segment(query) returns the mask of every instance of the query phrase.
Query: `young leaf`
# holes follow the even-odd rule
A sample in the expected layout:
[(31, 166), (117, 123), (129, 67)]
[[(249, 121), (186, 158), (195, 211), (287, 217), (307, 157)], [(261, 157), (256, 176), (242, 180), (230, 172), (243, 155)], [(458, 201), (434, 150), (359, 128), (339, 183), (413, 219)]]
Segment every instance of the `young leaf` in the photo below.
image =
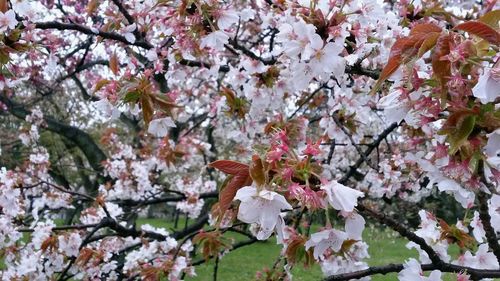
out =
[(417, 57), (422, 57), (424, 54), (435, 46), (440, 35), (440, 33), (431, 33), (430, 35), (426, 37), (426, 38), (421, 45), (418, 51)]
[(418, 24), (413, 27), (410, 32), (410, 36), (418, 34), (423, 34), (427, 35), (431, 33), (441, 33), (442, 29), (438, 26), (432, 23), (420, 23), (422, 24)]
[(6, 0), (0, 0), (0, 12), (4, 13), (7, 12), (8, 8), (9, 10), (8, 5), (8, 1)]
[(100, 80), (96, 83), (94, 88), (94, 92), (97, 92), (98, 91), (111, 82), (111, 81), (106, 79), (102, 79)]
[(165, 112), (170, 113), (173, 108), (177, 108), (182, 107), (161, 97), (157, 95), (151, 95), (151, 98), (154, 104), (158, 107)]
[(227, 174), (234, 175), (241, 174), (245, 174), (245, 170), (248, 175), (249, 168), (250, 167), (246, 164), (230, 160), (218, 160), (208, 164), (209, 167), (212, 167), (217, 169)]
[(115, 52), (114, 52), (109, 61), (109, 66), (113, 74), (117, 75), (119, 72), (119, 66), (118, 59)]
[(148, 95), (144, 94), (142, 94), (141, 97), (141, 104), (143, 115), (144, 121), (146, 125), (146, 127), (148, 126), (152, 119), (153, 114), (154, 110), (152, 102)]
[(99, 6), (99, 0), (90, 0), (87, 5), (86, 10), (86, 11), (88, 15), (92, 15), (97, 9)]
[(250, 175), (253, 180), (258, 186), (263, 186), (266, 182), (266, 176), (263, 163), (261, 159), (258, 155), (253, 155), (252, 160), (252, 162), (249, 169)]
[(230, 248), (230, 243), (228, 239), (222, 235), (221, 231), (211, 231), (207, 232), (205, 231), (201, 231), (193, 237), (193, 243), (200, 245), (200, 249), (205, 260), (207, 262), (210, 258), (218, 256), (219, 252), (226, 248)]
[(226, 180), (221, 189), (219, 193), (219, 209), (220, 219), (222, 218), (225, 212), (229, 207), (235, 196), (237, 191), (241, 188), (252, 184), (252, 179), (250, 176), (249, 165), (234, 161), (228, 160), (218, 160), (208, 164), (209, 167), (215, 168), (225, 173), (230, 175)]
[(412, 29), (409, 36), (407, 37), (397, 39), (391, 49), (388, 61), (386, 65), (381, 72), (379, 79), (371, 91), (373, 93), (378, 90), (382, 83), (387, 79), (398, 69), (400, 65), (412, 59), (416, 56), (417, 58), (422, 56), (426, 52), (434, 47), (438, 38), (441, 33), (442, 29), (436, 25), (429, 23), (415, 25)]
[(476, 243), (474, 238), (459, 228), (455, 225), (449, 225), (443, 220), (439, 219), (439, 223), (441, 228), (441, 233), (440, 240), (447, 240), (449, 244), (456, 243), (460, 248), (464, 248), (473, 249)]
[(461, 120), (457, 126), (455, 131), (450, 135), (448, 139), (450, 143), (450, 152), (449, 150), (450, 155), (454, 155), (467, 140), (469, 136), (473, 130), (475, 125), (475, 121), (477, 116), (473, 115), (468, 115)]
[(440, 83), (442, 90), (446, 89), (446, 84), (451, 74), (451, 65), (450, 61), (444, 58), (444, 57), (450, 53), (450, 42), (451, 38), (450, 35), (443, 35), (438, 38), (433, 54), (432, 52), (432, 67), (434, 74)]
[(375, 85), (372, 89), (371, 93), (373, 93), (377, 91), (380, 87), (383, 82), (388, 78), (398, 69), (402, 62), (401, 55), (396, 55), (398, 56), (390, 57), (386, 65), (382, 71), (380, 75), (378, 80)]
[(484, 15), (479, 18), (479, 21), (488, 25), (495, 29), (498, 29), (499, 27), (500, 15), (500, 10), (494, 10), (484, 14)]
[(247, 174), (241, 173), (243, 174), (230, 175), (230, 178), (226, 186), (222, 188), (219, 194), (219, 210), (221, 215), (220, 219), (224, 215), (225, 211), (229, 208), (238, 190), (243, 187), (251, 185), (252, 181), (247, 169)]
[(486, 40), (491, 43), (497, 45), (499, 45), (500, 41), (500, 34), (494, 29), (485, 23), (477, 21), (469, 21), (458, 25), (453, 29), (464, 31), (479, 37)]

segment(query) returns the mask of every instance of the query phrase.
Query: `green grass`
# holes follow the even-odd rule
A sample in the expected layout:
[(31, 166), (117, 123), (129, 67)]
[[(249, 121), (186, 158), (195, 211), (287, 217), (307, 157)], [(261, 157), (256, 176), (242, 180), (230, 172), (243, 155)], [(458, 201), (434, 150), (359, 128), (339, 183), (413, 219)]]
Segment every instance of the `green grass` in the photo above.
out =
[[(239, 281), (254, 280), (257, 271), (261, 271), (265, 268), (271, 268), (276, 260), (280, 256), (281, 245), (276, 245), (274, 237), (267, 241), (255, 243), (232, 251), (224, 256), (219, 263), (218, 280), (229, 281)], [(410, 258), (418, 258), (417, 250), (408, 250), (405, 246), (408, 241), (398, 236), (397, 233), (390, 231), (384, 231), (369, 226), (364, 232), (364, 240), (368, 243), (369, 247), (368, 251), (370, 255), (368, 262), (370, 266), (386, 265), (390, 263), (401, 263)], [(318, 264), (309, 268), (305, 268), (300, 265), (296, 265), (292, 271), (295, 280), (312, 281), (320, 280), (324, 277)], [(189, 277), (184, 280), (193, 281), (209, 281), (213, 280), (213, 274), (214, 262), (212, 259), (210, 262), (197, 266), (196, 271), (197, 276), (193, 277)], [(164, 227), (173, 232), (173, 223), (160, 219), (138, 219), (138, 225), (148, 223), (157, 227)], [(388, 281), (397, 280), (397, 273), (386, 275), (375, 275), (371, 280), (378, 281)], [(248, 239), (242, 235), (233, 233), (226, 233), (227, 237), (240, 241)], [(446, 274), (443, 280), (447, 281), (456, 280), (451, 274)], [(458, 250), (454, 248), (450, 250), (454, 257), (458, 254)], [(182, 229), (185, 221), (180, 219), (178, 226)]]

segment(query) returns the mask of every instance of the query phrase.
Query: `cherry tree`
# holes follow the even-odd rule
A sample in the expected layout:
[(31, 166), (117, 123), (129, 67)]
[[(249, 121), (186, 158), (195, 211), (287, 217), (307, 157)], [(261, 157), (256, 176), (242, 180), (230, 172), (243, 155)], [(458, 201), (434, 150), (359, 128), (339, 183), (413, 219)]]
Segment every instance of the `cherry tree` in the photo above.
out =
[[(440, 280), (446, 272), (461, 280), (489, 280), (500, 277), (500, 63), (499, 4), (494, 0), (475, 1), (267, 0), (231, 1), (203, 0), (0, 0), (0, 136), (0, 251), (3, 265), (1, 280), (180, 280), (196, 274), (196, 266), (211, 259), (223, 263), (225, 253), (269, 238), (282, 246), (282, 253), (261, 280), (292, 280), (292, 268), (318, 263), (327, 280), (369, 280), (371, 275), (397, 273), (399, 280)], [(395, 264), (368, 266), (369, 248), (362, 235), (367, 222), (398, 232), (418, 257)], [(139, 215), (160, 210), (168, 204), (191, 219), (184, 229), (175, 231), (136, 223)], [(227, 232), (243, 233), (248, 240), (235, 242), (227, 238)], [(440, 209), (456, 208), (450, 216), (430, 207), (437, 200)], [(461, 249), (458, 256), (450, 254), (452, 246)], [(311, 230), (311, 224), (320, 224), (318, 231)]]

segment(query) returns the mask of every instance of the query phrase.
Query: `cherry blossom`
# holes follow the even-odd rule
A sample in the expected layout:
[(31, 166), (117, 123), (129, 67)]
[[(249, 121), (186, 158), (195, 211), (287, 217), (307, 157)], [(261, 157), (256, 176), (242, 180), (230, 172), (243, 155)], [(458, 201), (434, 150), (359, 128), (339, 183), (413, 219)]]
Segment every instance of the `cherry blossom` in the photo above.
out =
[(122, 29), (123, 34), (127, 41), (133, 44), (136, 40), (136, 38), (133, 33), (137, 29), (137, 25), (134, 23), (132, 24), (127, 26)]
[(212, 32), (201, 39), (200, 47), (203, 48), (207, 47), (212, 48), (218, 50), (222, 49), (229, 39), (228, 35), (222, 31), (214, 31), (216, 32)]
[(247, 223), (256, 223), (258, 226), (257, 239), (262, 240), (269, 238), (281, 218), (279, 213), (283, 210), (290, 210), (292, 207), (283, 196), (275, 192), (263, 189), (259, 191), (256, 187), (251, 186), (247, 186), (238, 190), (234, 199), (241, 201), (238, 211), (238, 219)]
[(474, 96), (478, 98), (482, 103), (492, 102), (496, 100), (500, 95), (500, 67), (490, 68), (485, 68), (483, 74), (479, 78), (478, 82), (472, 90)]
[(296, 21), (293, 25), (287, 24), (281, 25), (280, 32), (277, 36), (277, 40), (283, 43), (283, 49), (286, 54), (291, 57), (296, 56), (300, 54), (302, 60), (309, 60), (314, 53), (319, 50), (323, 47), (323, 42), (321, 38), (315, 31), (315, 27), (311, 24), (307, 24), (302, 21)]
[(459, 258), (455, 263), (458, 264), (470, 266), (483, 269), (494, 269), (499, 267), (498, 261), (493, 253), (489, 252), (487, 244), (481, 244), (478, 249), (474, 256), (469, 250)]
[(229, 10), (218, 11), (217, 15), (218, 13), (217, 25), (221, 30), (225, 30), (228, 29), (234, 24), (238, 23), (239, 19), (239, 17), (236, 11), (235, 10), (227, 9)]
[(485, 153), (487, 157), (487, 161), (490, 165), (496, 169), (500, 169), (500, 130), (496, 130), (496, 131), (490, 134), (488, 138), (488, 141), (484, 148)]
[(494, 193), (489, 201), (489, 213), (491, 217), (491, 223), (496, 232), (500, 232), (500, 196)]
[(310, 240), (307, 241), (305, 245), (306, 249), (314, 247), (314, 256), (317, 260), (322, 256), (327, 249), (331, 249), (336, 252), (340, 250), (343, 243), (348, 237), (347, 233), (338, 230), (332, 229), (328, 229), (312, 234)]
[(327, 199), (330, 204), (334, 209), (343, 211), (348, 212), (352, 212), (354, 208), (357, 204), (358, 197), (364, 197), (364, 193), (341, 184), (336, 181), (331, 181), (320, 188), (326, 191)]
[(9, 10), (4, 13), (0, 12), (0, 31), (3, 32), (4, 32), (8, 29), (15, 29), (15, 28), (18, 23), (17, 19), (16, 21), (15, 13), (13, 10)]
[(168, 133), (169, 128), (177, 127), (171, 117), (163, 117), (165, 118), (161, 118), (155, 119), (149, 124), (148, 133), (152, 134), (158, 137), (163, 137), (167, 135)]
[[(367, 1), (292, 0), (286, 1), (139, 1), (50, 1), (13, 0), (0, 2), (0, 28), (3, 34), (0, 49), (0, 155), (0, 249), (4, 266), (1, 273), (4, 280), (116, 280), (163, 279), (176, 281), (199, 274), (197, 265), (212, 259), (224, 264), (228, 252), (275, 235), (281, 251), (263, 278), (299, 279), (297, 267), (319, 264), (324, 277), (367, 280), (374, 274), (398, 274), (400, 280), (441, 280), (443, 271), (462, 281), (499, 278), (497, 237), (500, 232), (500, 168), (498, 18), (498, 1)], [(418, 259), (394, 261), (394, 265), (371, 265), (364, 229), (374, 224), (398, 233)], [(143, 223), (143, 218), (169, 219), (186, 216), (185, 225), (172, 230)], [(233, 231), (243, 234), (245, 241), (230, 239)]]
[(410, 259), (404, 264), (404, 268), (398, 275), (398, 279), (401, 281), (438, 281), (442, 280), (441, 277), (441, 272), (437, 270), (432, 271), (428, 277), (423, 275), (423, 273), (421, 269), (421, 266), (416, 259)]

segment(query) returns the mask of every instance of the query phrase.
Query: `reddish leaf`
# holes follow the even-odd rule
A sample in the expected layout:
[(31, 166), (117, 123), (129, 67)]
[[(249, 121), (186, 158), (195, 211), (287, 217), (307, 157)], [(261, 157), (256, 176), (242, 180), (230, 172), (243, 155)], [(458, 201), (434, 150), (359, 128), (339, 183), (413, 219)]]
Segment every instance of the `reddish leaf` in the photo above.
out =
[(430, 24), (424, 24), (421, 26), (416, 26), (415, 32), (411, 36), (397, 39), (394, 45), (392, 46), (387, 64), (381, 72), (379, 79), (372, 90), (372, 93), (376, 91), (384, 81), (390, 77), (399, 67), (400, 65), (409, 61), (420, 54), (421, 48), (425, 43), (424, 49), (429, 50), (434, 46), (435, 42), (432, 37), (436, 36), (437, 32), (423, 32), (426, 30), (437, 30), (437, 26)]
[(141, 96), (141, 105), (143, 114), (143, 118), (147, 128), (147, 126), (148, 126), (152, 119), (152, 118), (154, 111), (153, 104), (149, 96), (150, 95), (144, 94), (142, 95)]
[(222, 188), (222, 189), (219, 193), (219, 208), (221, 216), (220, 219), (224, 215), (225, 211), (229, 208), (235, 196), (237, 191), (241, 188), (245, 186), (251, 185), (252, 181), (247, 169), (247, 174), (242, 173), (242, 174), (231, 175), (226, 186)]
[(423, 24), (418, 24), (411, 28), (410, 35), (423, 34), (427, 35), (431, 33), (441, 33), (442, 29), (438, 26), (432, 23), (421, 23)]
[(205, 260), (206, 262), (211, 258), (217, 256), (219, 252), (230, 247), (231, 244), (228, 238), (224, 237), (220, 231), (216, 230), (214, 231), (201, 231), (193, 237), (193, 243), (198, 244)]
[(431, 33), (430, 35), (426, 37), (426, 38), (421, 45), (418, 51), (417, 57), (420, 57), (424, 55), (424, 54), (435, 46), (440, 35), (440, 33)]
[(437, 40), (436, 46), (432, 55), (432, 67), (434, 74), (440, 83), (442, 89), (446, 89), (446, 83), (448, 79), (451, 74), (451, 65), (450, 61), (444, 58), (442, 58), (450, 53), (450, 39), (451, 41), (450, 35), (443, 35)]
[(94, 255), (95, 254), (94, 250), (93, 250), (89, 248), (84, 248), (82, 249), (81, 249), (77, 259), (75, 260), (75, 264), (81, 266), (83, 266), (87, 264)]
[(441, 233), (440, 240), (447, 240), (449, 244), (456, 243), (461, 249), (466, 248), (471, 249), (475, 247), (476, 243), (475, 239), (464, 231), (459, 228), (455, 225), (449, 225), (443, 220), (439, 218), (439, 222), (441, 229)]
[(493, 44), (498, 45), (500, 41), (500, 35), (498, 32), (488, 25), (484, 23), (476, 21), (470, 21), (458, 25), (453, 29), (461, 30), (477, 36), (482, 38)]
[(221, 189), (219, 193), (219, 209), (220, 219), (222, 218), (225, 212), (229, 207), (235, 196), (237, 191), (241, 188), (252, 184), (252, 178), (250, 177), (249, 166), (245, 164), (239, 162), (228, 160), (216, 160), (207, 166), (215, 168), (221, 171), (230, 175), (226, 180)]
[(151, 266), (152, 267), (147, 267), (141, 268), (141, 270), (140, 274), (142, 278), (141, 279), (145, 281), (159, 281), (160, 279), (161, 274), (161, 270), (160, 268)]
[(97, 0), (90, 0), (87, 5), (86, 10), (88, 15), (92, 15), (97, 9), (99, 5), (99, 1)]
[(238, 162), (229, 160), (218, 160), (208, 164), (209, 167), (212, 167), (217, 169), (227, 174), (234, 175), (240, 174), (244, 174), (249, 175), (249, 165)]
[(0, 12), (4, 13), (8, 11), (9, 7), (8, 9), (8, 1), (6, 0), (0, 0)]
[(52, 251), (55, 249), (57, 249), (58, 242), (57, 237), (52, 235), (53, 236), (50, 236), (42, 242), (41, 246), (40, 247), (43, 252), (48, 251), (46, 250)]
[(307, 242), (307, 238), (302, 235), (291, 235), (287, 243), (288, 245), (286, 248), (285, 254), (287, 261), (291, 264), (295, 264), (304, 259), (304, 266), (306, 267), (311, 266), (314, 262), (313, 249), (305, 250), (305, 243)]
[(178, 105), (163, 98), (158, 96), (159, 95), (151, 95), (151, 97), (153, 101), (153, 103), (166, 112), (170, 112), (173, 108), (178, 108), (182, 107)]
[(118, 59), (115, 52), (114, 52), (109, 61), (109, 66), (113, 73), (113, 74), (117, 75), (119, 71), (119, 66)]
[(266, 176), (264, 167), (263, 163), (261, 159), (258, 155), (253, 155), (252, 160), (252, 162), (250, 166), (249, 171), (251, 177), (256, 184), (260, 186), (264, 185), (266, 182)]
[(401, 55), (397, 55), (397, 56), (390, 57), (386, 65), (382, 71), (377, 82), (373, 88), (372, 89), (372, 93), (378, 90), (378, 89), (383, 82), (388, 78), (398, 69), (401, 64), (402, 60)]

